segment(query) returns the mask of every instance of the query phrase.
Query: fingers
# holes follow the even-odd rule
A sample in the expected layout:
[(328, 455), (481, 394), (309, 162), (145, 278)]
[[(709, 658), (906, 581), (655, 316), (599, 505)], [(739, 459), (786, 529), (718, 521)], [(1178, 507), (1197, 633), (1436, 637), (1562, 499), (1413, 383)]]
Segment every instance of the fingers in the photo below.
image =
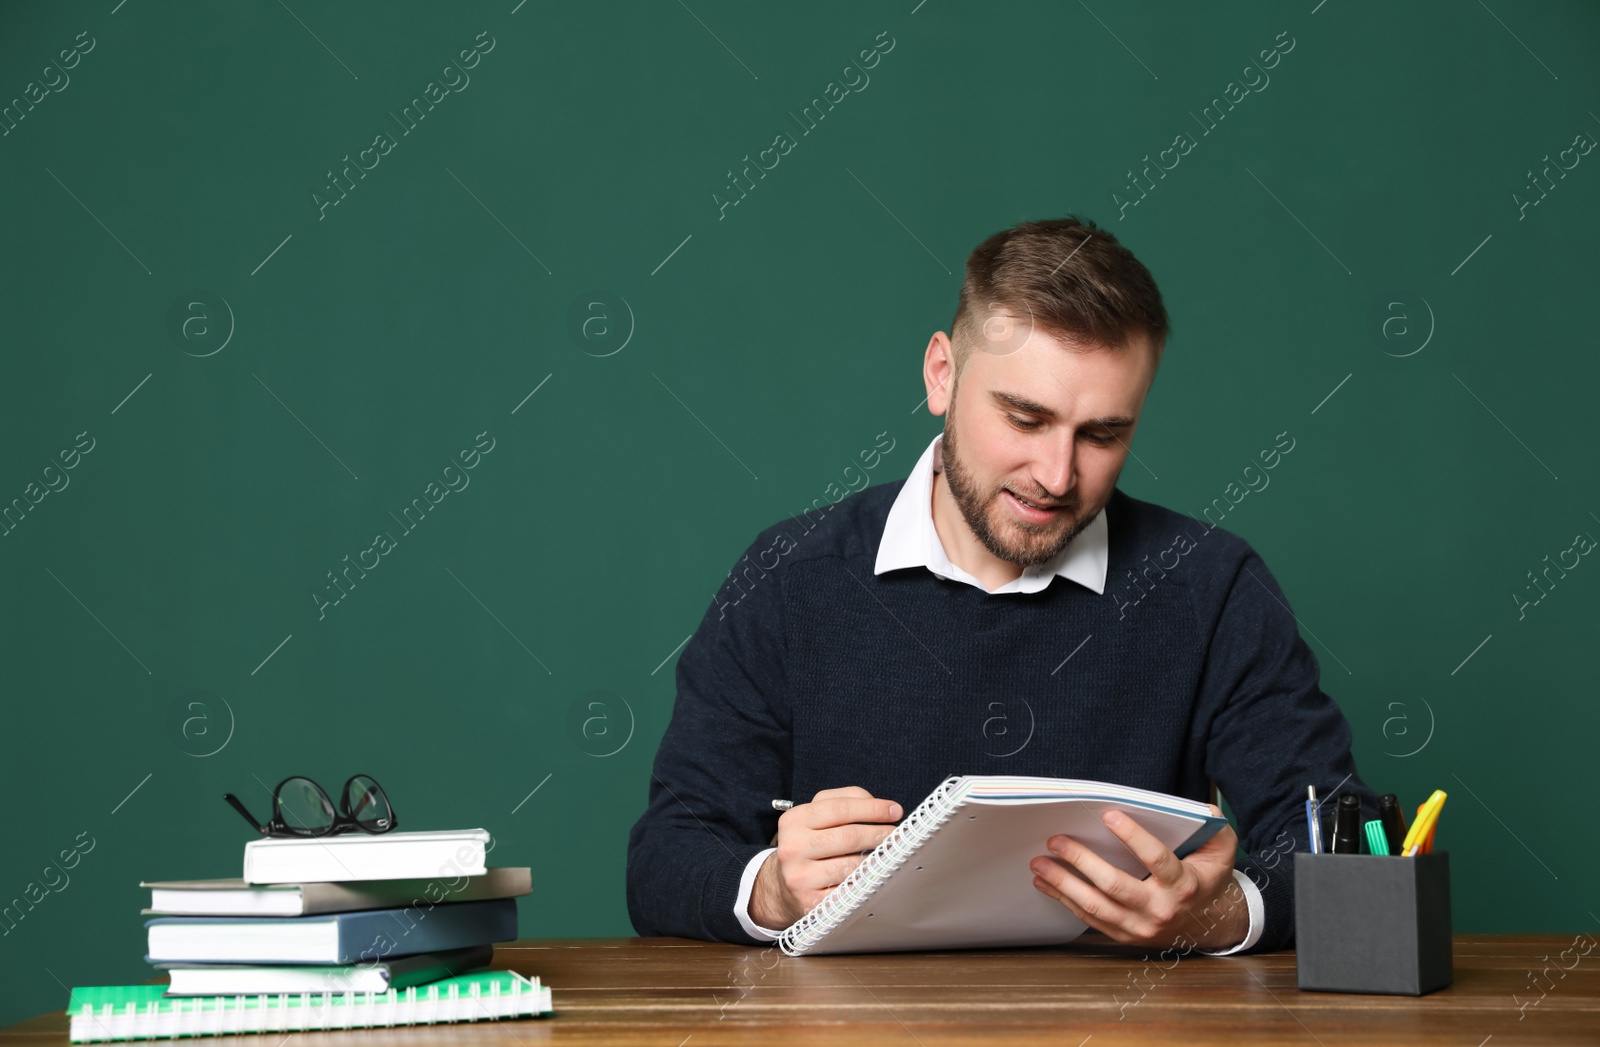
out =
[(785, 816), (811, 829), (822, 829), (854, 823), (878, 823), (898, 821), (903, 812), (900, 805), (891, 800), (875, 798), (864, 789), (853, 787), (849, 789), (827, 790), (819, 793), (810, 803), (793, 807)]
[(799, 804), (780, 815), (776, 854), (778, 875), (784, 892), (806, 911), (859, 866), (865, 853), (870, 852), (889, 835), (903, 811), (899, 803), (874, 797), (864, 788), (853, 786), (817, 792), (810, 803)]
[(1190, 863), (1199, 862), (1222, 865), (1231, 870), (1234, 865), (1239, 843), (1236, 833), (1231, 825), (1226, 825), (1187, 857), (1185, 861)]
[[(864, 859), (862, 855), (850, 855), (826, 860), (798, 862), (792, 867), (784, 867), (786, 887), (798, 898), (805, 902), (807, 892), (825, 893), (840, 883), (854, 871)], [(815, 902), (821, 898), (814, 898), (807, 903), (807, 907)]]
[(872, 794), (867, 789), (857, 786), (842, 787), (822, 790), (813, 795), (812, 803), (825, 798), (844, 797), (863, 797), (870, 798)]
[(1186, 872), (1181, 862), (1169, 848), (1123, 812), (1113, 810), (1105, 813), (1102, 820), (1114, 835), (1124, 843), (1150, 872), (1155, 880), (1163, 886), (1171, 887), (1183, 882)]
[(1180, 860), (1170, 849), (1121, 811), (1106, 811), (1101, 821), (1151, 872), (1146, 880), (1125, 872), (1073, 838), (1059, 834), (1046, 841), (1051, 855), (1037, 857), (1029, 864), (1035, 875), (1034, 886), (1062, 904), (1086, 925), (1124, 943), (1149, 942), (1163, 939), (1189, 914), (1215, 896), (1217, 887), (1230, 876), (1238, 839), (1231, 828), (1225, 826), (1187, 859)]
[(844, 787), (821, 790), (815, 793), (806, 804), (796, 802), (795, 807), (810, 805), (818, 805), (825, 801), (841, 799), (865, 799), (869, 800), (874, 798), (870, 792), (864, 788), (857, 786)]
[(846, 824), (815, 830), (802, 830), (785, 834), (780, 828), (779, 845), (780, 859), (787, 862), (799, 859), (815, 861), (842, 856), (856, 855), (873, 850), (892, 831), (891, 827), (879, 824)]
[[(1070, 869), (1063, 869), (1062, 873), (1082, 885), (1092, 887), (1095, 894), (1102, 895), (1124, 908), (1139, 908), (1149, 892), (1144, 882), (1107, 862), (1089, 848), (1069, 836), (1055, 836), (1046, 841), (1048, 850), (1081, 875), (1082, 879), (1072, 876)], [(1084, 897), (1084, 891), (1068, 894), (1072, 897)], [(1061, 889), (1065, 892), (1071, 892), (1073, 884)]]
[(1084, 881), (1059, 862), (1040, 856), (1030, 863), (1034, 874), (1033, 885), (1063, 905), (1083, 923), (1119, 941), (1125, 940), (1128, 934), (1122, 929), (1132, 921), (1133, 915), (1128, 908), (1109, 897), (1093, 885)]

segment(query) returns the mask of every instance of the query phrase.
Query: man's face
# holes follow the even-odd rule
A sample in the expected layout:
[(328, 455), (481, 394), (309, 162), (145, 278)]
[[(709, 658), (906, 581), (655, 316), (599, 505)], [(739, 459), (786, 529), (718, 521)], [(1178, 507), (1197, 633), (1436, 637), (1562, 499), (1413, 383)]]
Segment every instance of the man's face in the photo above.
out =
[[(974, 349), (949, 399), (942, 448), (944, 480), (970, 531), (997, 558), (1023, 568), (1043, 563), (1057, 555), (1106, 505), (1123, 466), (1144, 400), (1154, 377), (1156, 360), (1148, 337), (1141, 334), (1122, 349), (1075, 349), (1036, 329), (1021, 347), (1001, 355)], [(930, 407), (939, 414), (942, 396), (930, 396)]]

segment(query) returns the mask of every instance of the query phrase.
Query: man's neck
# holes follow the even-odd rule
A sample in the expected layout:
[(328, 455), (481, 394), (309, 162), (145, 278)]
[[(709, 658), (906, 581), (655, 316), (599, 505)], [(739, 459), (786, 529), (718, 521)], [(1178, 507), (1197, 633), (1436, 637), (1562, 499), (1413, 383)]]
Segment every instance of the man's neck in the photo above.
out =
[(949, 561), (974, 577), (987, 590), (991, 592), (1021, 576), (1023, 568), (994, 556), (972, 533), (946, 484), (942, 471), (934, 474), (932, 488), (932, 517), (937, 535)]

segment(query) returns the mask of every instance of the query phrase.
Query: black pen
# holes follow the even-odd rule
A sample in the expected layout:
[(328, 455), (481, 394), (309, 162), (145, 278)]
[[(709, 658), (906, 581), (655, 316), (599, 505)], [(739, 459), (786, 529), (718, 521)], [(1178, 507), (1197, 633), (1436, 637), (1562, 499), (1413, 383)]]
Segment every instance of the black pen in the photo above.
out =
[(1385, 794), (1379, 797), (1378, 806), (1379, 817), (1382, 823), (1390, 854), (1398, 856), (1402, 853), (1404, 840), (1407, 834), (1407, 826), (1402, 808), (1395, 794)]
[(1362, 833), (1360, 799), (1356, 796), (1348, 793), (1341, 796), (1337, 806), (1330, 852), (1336, 854), (1360, 854)]

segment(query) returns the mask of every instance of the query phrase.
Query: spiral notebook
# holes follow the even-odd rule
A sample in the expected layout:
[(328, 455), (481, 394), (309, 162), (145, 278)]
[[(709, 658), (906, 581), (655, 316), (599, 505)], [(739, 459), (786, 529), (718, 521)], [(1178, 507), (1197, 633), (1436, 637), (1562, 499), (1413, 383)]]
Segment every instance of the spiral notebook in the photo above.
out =
[(73, 988), (66, 1012), (70, 1018), (69, 1039), (74, 1043), (266, 1032), (283, 1033), (310, 1030), (367, 1028), (534, 1017), (551, 1012), (551, 989), (512, 971), (494, 971), (453, 977), (422, 986), (385, 992), (311, 993), (202, 997), (164, 997), (162, 985)]
[(874, 851), (815, 907), (783, 932), (778, 943), (787, 955), (1045, 945), (1069, 942), (1088, 928), (1064, 907), (1032, 886), (1031, 858), (1048, 853), (1044, 842), (1056, 833), (1073, 836), (1116, 867), (1141, 878), (1149, 873), (1136, 856), (1104, 826), (1100, 816), (1108, 810), (1122, 810), (1181, 857), (1197, 848), (1228, 823), (1203, 803), (1161, 793), (1095, 781), (1023, 776), (955, 776), (946, 780), (902, 821)]

